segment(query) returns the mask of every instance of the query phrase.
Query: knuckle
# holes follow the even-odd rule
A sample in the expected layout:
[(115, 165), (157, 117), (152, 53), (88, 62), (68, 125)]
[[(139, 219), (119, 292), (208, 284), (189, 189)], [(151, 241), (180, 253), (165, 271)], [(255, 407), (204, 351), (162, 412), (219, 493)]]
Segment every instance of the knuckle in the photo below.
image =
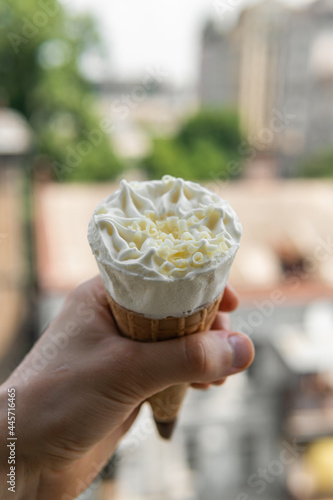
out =
[(132, 391), (140, 402), (144, 400), (149, 396), (156, 392), (156, 386), (158, 387), (160, 378), (158, 369), (145, 361), (145, 356), (143, 350), (141, 353), (141, 345), (139, 348), (132, 349), (132, 352), (125, 354), (126, 363), (128, 367), (126, 371), (127, 382)]
[(186, 352), (187, 363), (188, 363), (190, 373), (194, 376), (196, 382), (210, 383), (221, 380), (232, 372), (232, 353), (227, 344), (223, 339), (218, 342), (216, 338), (212, 335), (198, 335), (197, 337), (195, 336), (185, 338)]
[(118, 369), (121, 376), (125, 372), (131, 374), (136, 372), (140, 363), (140, 360), (138, 354), (138, 350), (132, 341), (125, 339), (120, 338), (116, 345), (112, 349), (113, 363)]
[(126, 339), (119, 339), (121, 340), (114, 343), (100, 355), (100, 368), (105, 377), (106, 375), (107, 384), (111, 393), (122, 394), (129, 401), (136, 400), (141, 394), (142, 377), (140, 375), (140, 362), (138, 362), (137, 351), (130, 341), (126, 342)]
[(202, 338), (194, 337), (185, 337), (185, 352), (188, 365), (190, 372), (194, 374), (198, 377), (201, 377), (205, 375), (209, 369), (210, 362), (209, 357), (207, 353), (207, 349), (204, 342)]

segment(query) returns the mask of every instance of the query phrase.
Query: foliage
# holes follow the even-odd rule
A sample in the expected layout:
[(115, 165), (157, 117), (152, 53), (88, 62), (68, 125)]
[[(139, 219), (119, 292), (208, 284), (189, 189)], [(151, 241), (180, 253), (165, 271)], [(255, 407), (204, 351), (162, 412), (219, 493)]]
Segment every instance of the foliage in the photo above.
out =
[(179, 176), (190, 179), (203, 180), (217, 178), (231, 178), (237, 176), (237, 169), (228, 167), (239, 160), (238, 150), (241, 140), (237, 115), (233, 111), (211, 110), (202, 110), (187, 120), (182, 126), (176, 135), (167, 139), (155, 138), (151, 153), (143, 160), (143, 166), (151, 178), (158, 178), (165, 174)]
[(333, 177), (333, 151), (332, 150), (328, 151), (325, 151), (315, 155), (305, 160), (300, 166), (300, 175), (304, 177), (316, 178)]
[[(91, 131), (100, 130), (99, 120), (95, 111), (95, 104), (92, 94), (91, 84), (83, 75), (81, 69), (83, 59), (89, 52), (101, 50), (101, 46), (94, 20), (87, 16), (71, 16), (59, 1), (55, 0), (3, 0), (0, 4), (0, 96), (4, 95), (9, 106), (21, 112), (28, 120), (36, 133), (38, 152), (49, 157), (54, 165), (62, 165), (62, 169), (55, 167), (54, 172), (58, 178), (66, 180), (105, 180), (117, 174), (122, 166), (113, 153), (107, 135), (101, 131), (97, 146), (89, 139)], [(68, 164), (69, 152), (75, 150), (77, 159)], [(82, 140), (91, 144), (86, 145), (83, 149)]]

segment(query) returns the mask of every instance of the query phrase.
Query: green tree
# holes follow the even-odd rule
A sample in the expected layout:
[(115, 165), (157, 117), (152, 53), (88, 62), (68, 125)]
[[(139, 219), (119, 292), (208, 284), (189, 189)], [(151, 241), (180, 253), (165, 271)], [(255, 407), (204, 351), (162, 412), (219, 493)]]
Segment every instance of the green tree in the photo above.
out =
[(333, 150), (324, 151), (314, 155), (309, 158), (301, 163), (300, 168), (300, 175), (304, 177), (317, 178), (333, 177)]
[(229, 168), (239, 161), (238, 149), (241, 141), (238, 118), (234, 112), (226, 110), (202, 110), (188, 119), (181, 127), (177, 134), (167, 139), (155, 139), (151, 153), (144, 159), (142, 164), (151, 178), (158, 177), (168, 174), (196, 180), (205, 180), (217, 177), (224, 178), (231, 178), (239, 176), (239, 169)]
[(200, 112), (189, 118), (187, 122), (183, 125), (178, 134), (177, 139), (178, 142), (188, 148), (191, 148), (199, 140), (205, 140), (213, 144), (219, 149), (224, 149), (233, 153), (238, 147), (241, 140), (239, 129), (239, 121), (236, 113), (229, 110), (219, 110), (215, 111), (210, 109), (203, 109)]
[(9, 106), (21, 112), (28, 120), (36, 133), (38, 152), (47, 156), (52, 164), (55, 177), (62, 180), (106, 180), (118, 174), (122, 166), (112, 151), (108, 137), (101, 128), (92, 91), (92, 85), (81, 71), (83, 58), (90, 52), (101, 50), (101, 44), (94, 20), (88, 16), (73, 16), (68, 13), (61, 3), (56, 0), (1, 0), (0, 5), (0, 94), (4, 95)]

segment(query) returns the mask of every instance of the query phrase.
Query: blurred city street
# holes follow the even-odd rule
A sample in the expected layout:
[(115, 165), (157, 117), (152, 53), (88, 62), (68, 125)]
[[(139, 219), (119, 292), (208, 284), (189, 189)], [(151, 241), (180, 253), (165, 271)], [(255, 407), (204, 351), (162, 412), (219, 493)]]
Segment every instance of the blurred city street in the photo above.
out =
[[(140, 8), (133, 0), (106, 3), (101, 0), (80, 2), (49, 1), (55, 15), (42, 11), (38, 0), (6, 2), (0, 8), (0, 114), (0, 379), (2, 384), (60, 311), (68, 292), (100, 272), (87, 240), (88, 221), (98, 203), (119, 187), (119, 181), (157, 179), (167, 174), (199, 182), (232, 205), (244, 227), (241, 245), (231, 271), (230, 282), (240, 296), (240, 307), (231, 314), (233, 330), (249, 334), (256, 348), (255, 361), (246, 372), (230, 377), (222, 387), (188, 391), (173, 438), (169, 443), (159, 439), (149, 406), (144, 404), (136, 421), (104, 469), (76, 500), (333, 500), (333, 26), (333, 4), (331, 0), (299, 1), (189, 1), (157, 4), (144, 0)], [(47, 19), (44, 26), (38, 26), (41, 11)]]

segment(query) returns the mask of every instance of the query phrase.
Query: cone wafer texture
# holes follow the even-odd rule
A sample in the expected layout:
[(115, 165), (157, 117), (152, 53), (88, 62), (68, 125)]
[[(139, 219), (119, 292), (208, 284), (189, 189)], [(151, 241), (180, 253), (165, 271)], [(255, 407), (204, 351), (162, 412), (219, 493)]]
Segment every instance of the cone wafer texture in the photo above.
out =
[[(211, 304), (204, 308), (198, 310), (187, 316), (179, 317), (171, 317), (160, 319), (152, 319), (124, 308), (118, 304), (106, 293), (107, 299), (119, 330), (125, 336), (133, 340), (144, 342), (153, 342), (173, 339), (197, 333), (205, 330), (209, 330), (214, 320), (218, 310), (221, 299), (221, 296)], [(159, 431), (162, 437), (166, 438), (170, 437), (182, 403), (187, 391), (188, 384), (180, 384), (168, 388), (160, 392), (148, 399), (153, 411), (154, 417)]]
[(192, 334), (209, 329), (217, 313), (221, 298), (216, 299), (213, 303), (186, 316), (178, 317), (169, 317), (161, 319), (155, 319), (149, 318), (141, 314), (126, 309), (115, 302), (107, 293), (107, 298), (112, 312), (118, 327), (122, 335), (137, 341), (146, 342), (162, 341), (180, 337)]

